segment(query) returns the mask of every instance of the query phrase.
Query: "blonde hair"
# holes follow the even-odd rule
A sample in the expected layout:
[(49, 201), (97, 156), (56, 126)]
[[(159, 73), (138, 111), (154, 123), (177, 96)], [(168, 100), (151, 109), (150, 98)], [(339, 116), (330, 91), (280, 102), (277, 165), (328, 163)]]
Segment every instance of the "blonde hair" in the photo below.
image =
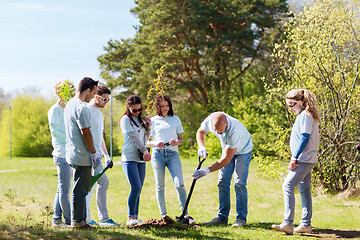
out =
[(312, 116), (316, 121), (320, 122), (320, 118), (318, 112), (316, 100), (314, 94), (310, 91), (306, 89), (293, 89), (286, 94), (286, 99), (289, 99), (297, 101), (303, 101), (303, 105), (302, 106), (305, 110), (308, 115), (312, 115)]

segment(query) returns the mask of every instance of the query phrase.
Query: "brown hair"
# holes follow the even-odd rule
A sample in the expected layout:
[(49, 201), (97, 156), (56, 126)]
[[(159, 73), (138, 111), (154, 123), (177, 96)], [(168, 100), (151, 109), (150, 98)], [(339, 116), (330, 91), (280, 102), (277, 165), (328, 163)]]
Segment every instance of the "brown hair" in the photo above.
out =
[(286, 94), (286, 99), (291, 99), (297, 101), (303, 101), (303, 105), (302, 106), (305, 110), (308, 115), (312, 115), (312, 116), (316, 121), (320, 122), (320, 118), (318, 113), (316, 101), (314, 94), (310, 91), (306, 89), (293, 89)]
[(166, 101), (169, 105), (169, 109), (168, 114), (169, 116), (173, 116), (174, 114), (171, 101), (170, 98), (164, 95), (161, 95), (157, 97), (156, 102), (156, 111), (159, 116), (163, 116), (161, 110), (161, 106), (160, 108), (161, 101)]
[[(139, 96), (135, 95), (132, 95), (128, 97), (126, 103), (126, 109), (123, 115), (127, 115), (132, 122), (138, 127), (138, 126), (135, 121), (134, 122), (133, 116), (131, 112), (130, 107), (136, 104), (141, 104), (142, 102)], [(149, 130), (149, 127), (145, 120), (144, 120), (142, 116), (142, 112), (140, 112), (137, 118), (141, 125), (145, 128), (146, 132), (150, 131)]]

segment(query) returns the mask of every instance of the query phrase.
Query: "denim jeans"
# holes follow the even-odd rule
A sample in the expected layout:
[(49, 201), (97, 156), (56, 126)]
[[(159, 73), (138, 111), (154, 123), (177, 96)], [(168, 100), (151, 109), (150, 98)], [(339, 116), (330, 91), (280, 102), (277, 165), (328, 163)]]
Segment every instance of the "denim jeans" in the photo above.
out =
[(154, 151), (151, 162), (153, 167), (156, 184), (156, 195), (161, 216), (167, 214), (165, 199), (165, 167), (168, 168), (173, 180), (174, 185), (177, 191), (178, 200), (180, 205), (181, 213), (185, 206), (187, 198), (186, 192), (184, 184), (183, 176), (181, 163), (178, 152), (164, 149), (158, 149)]
[(282, 186), (284, 197), (284, 209), (285, 207), (284, 216), (284, 222), (292, 226), (294, 221), (295, 207), (295, 202), (294, 191), (297, 185), (299, 187), (299, 191), (301, 195), (302, 211), (301, 225), (311, 225), (312, 209), (311, 186), (311, 171), (316, 164), (303, 163), (299, 162), (298, 167), (293, 170), (289, 172)]
[(128, 200), (128, 218), (137, 218), (138, 216), (139, 206), (140, 200), (140, 196), (145, 177), (146, 171), (146, 164), (132, 161), (123, 161), (121, 162), (123, 170), (126, 176), (131, 188), (130, 194)]
[(237, 220), (241, 220), (246, 222), (246, 219), (248, 211), (248, 207), (247, 206), (248, 202), (247, 187), (246, 189), (249, 167), (252, 157), (252, 151), (248, 152), (250, 153), (235, 155), (233, 157), (229, 164), (219, 170), (218, 184), (219, 196), (219, 207), (218, 218), (224, 222), (228, 222), (228, 217), (230, 210), (230, 185), (233, 173), (234, 173), (234, 183), (236, 198), (236, 202)]
[(54, 156), (53, 158), (55, 163), (57, 167), (58, 183), (56, 195), (55, 195), (53, 215), (53, 222), (62, 222), (62, 214), (66, 224), (71, 225), (71, 220), (70, 197), (71, 184), (72, 176), (72, 169), (68, 163), (66, 162), (65, 158), (62, 158)]
[(81, 227), (86, 225), (86, 198), (90, 186), (91, 172), (91, 166), (83, 166), (71, 165), (75, 170), (74, 174), (74, 178), (72, 194), (72, 206), (71, 210), (72, 220), (72, 227)]
[[(109, 180), (105, 172), (97, 181), (92, 188), (86, 197), (87, 213), (86, 221), (89, 223), (91, 220), (90, 209), (91, 197), (96, 187), (97, 187), (96, 198), (98, 210), (99, 221), (102, 222), (109, 220), (107, 206), (107, 192), (109, 184)], [(92, 168), (92, 175), (94, 176), (98, 174), (104, 169), (102, 163), (100, 162), (99, 166), (95, 169)]]

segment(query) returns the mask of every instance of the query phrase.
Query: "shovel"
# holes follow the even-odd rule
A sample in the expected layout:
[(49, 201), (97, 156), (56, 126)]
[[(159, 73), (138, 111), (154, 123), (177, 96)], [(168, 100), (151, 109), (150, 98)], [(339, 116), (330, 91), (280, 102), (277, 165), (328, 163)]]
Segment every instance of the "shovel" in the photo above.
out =
[[(193, 179), (192, 183), (187, 199), (186, 203), (181, 216), (176, 218), (177, 221), (182, 223), (189, 224), (189, 219), (184, 217), (186, 213), (190, 200), (195, 184), (197, 180), (198, 179)], [(205, 161), (206, 157), (201, 160), (201, 159), (200, 155), (198, 160), (199, 162), (197, 169), (195, 170), (199, 170), (200, 169), (203, 162)]]
[(104, 174), (106, 170), (113, 167), (113, 163), (111, 160), (108, 165), (98, 174), (94, 176), (91, 176), (89, 191), (91, 191), (91, 189), (98, 179)]

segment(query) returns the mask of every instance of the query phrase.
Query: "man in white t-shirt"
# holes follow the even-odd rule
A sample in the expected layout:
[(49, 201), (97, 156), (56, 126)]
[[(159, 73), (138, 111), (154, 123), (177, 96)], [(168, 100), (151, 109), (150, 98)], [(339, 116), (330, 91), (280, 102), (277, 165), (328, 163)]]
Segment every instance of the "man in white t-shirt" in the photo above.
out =
[[(107, 165), (111, 162), (106, 146), (105, 141), (103, 136), (104, 128), (104, 120), (102, 112), (98, 109), (104, 108), (107, 103), (110, 99), (111, 90), (102, 85), (97, 87), (97, 91), (94, 98), (90, 102), (87, 106), (90, 112), (90, 127), (94, 142), (95, 150), (99, 153), (100, 157), (104, 156)], [(91, 196), (95, 189), (95, 186), (97, 186), (97, 197), (96, 195), (98, 211), (99, 219), (99, 225), (105, 227), (112, 226), (116, 226), (120, 225), (116, 223), (111, 219), (109, 219), (106, 200), (108, 187), (109, 185), (109, 180), (105, 172), (97, 181), (88, 194), (86, 198), (87, 210), (87, 216), (86, 220), (89, 225), (98, 225), (95, 220), (91, 220), (90, 209)], [(99, 165), (96, 169), (93, 169), (92, 175), (96, 175), (100, 173), (104, 168), (101, 161)]]
[(232, 176), (234, 172), (234, 178), (236, 198), (236, 208), (237, 214), (236, 222), (231, 226), (236, 227), (245, 226), (248, 209), (247, 211), (247, 187), (246, 189), (249, 166), (252, 156), (252, 149), (253, 145), (250, 133), (240, 121), (223, 112), (213, 112), (201, 124), (201, 126), (198, 130), (196, 136), (197, 142), (199, 147), (198, 151), (198, 155), (204, 158), (208, 155), (205, 146), (205, 136), (208, 132), (212, 132), (220, 140), (222, 148), (222, 157), (212, 165), (206, 168), (196, 170), (193, 175), (196, 180), (214, 171), (219, 170), (218, 188), (219, 192), (219, 210), (218, 215), (219, 216), (204, 224), (218, 225), (216, 224), (227, 224), (230, 210), (230, 185)]
[(67, 104), (64, 111), (64, 118), (66, 138), (66, 144), (65, 148), (66, 154), (66, 160), (70, 166), (74, 168), (74, 174), (72, 194), (71, 205), (71, 226), (75, 229), (91, 230), (96, 229), (86, 223), (86, 196), (88, 193), (90, 185), (91, 173), (91, 167), (96, 168), (101, 161), (100, 156), (96, 151), (94, 146), (93, 139), (90, 129), (90, 113), (84, 102), (89, 102), (95, 95), (97, 88), (98, 81), (94, 81), (93, 79), (86, 77), (81, 80), (75, 95)]

